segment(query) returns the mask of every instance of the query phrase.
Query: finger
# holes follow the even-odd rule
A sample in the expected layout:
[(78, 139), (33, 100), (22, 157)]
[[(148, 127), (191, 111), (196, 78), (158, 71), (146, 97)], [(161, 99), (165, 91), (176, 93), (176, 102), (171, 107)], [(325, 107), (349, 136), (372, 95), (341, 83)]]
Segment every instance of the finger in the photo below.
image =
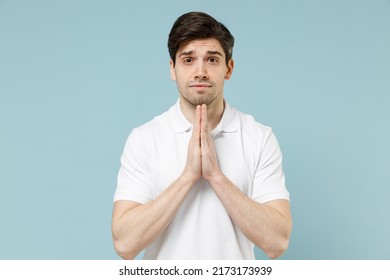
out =
[(203, 150), (207, 153), (209, 149), (208, 144), (209, 146), (209, 132), (207, 126), (208, 119), (207, 118), (207, 107), (204, 103), (201, 108), (202, 117), (201, 124), (202, 128), (201, 129), (201, 145)]
[(202, 106), (200, 105), (198, 105), (198, 121), (199, 127), (201, 125), (202, 115)]
[(199, 109), (198, 107), (200, 106), (196, 106), (195, 111), (195, 117), (193, 123), (193, 131), (192, 135), (194, 135), (196, 132), (199, 125), (198, 124), (199, 113)]
[(196, 108), (195, 113), (195, 117), (194, 121), (193, 130), (192, 136), (197, 146), (200, 146), (200, 140), (201, 118), (201, 107), (198, 105)]
[(196, 118), (195, 122), (197, 126), (197, 132), (199, 137), (200, 137), (201, 123), (202, 116), (200, 115), (202, 114), (201, 111), (202, 109), (200, 105), (199, 104), (196, 108)]
[(202, 131), (207, 132), (207, 121), (208, 123), (207, 114), (207, 105), (203, 104), (202, 107)]

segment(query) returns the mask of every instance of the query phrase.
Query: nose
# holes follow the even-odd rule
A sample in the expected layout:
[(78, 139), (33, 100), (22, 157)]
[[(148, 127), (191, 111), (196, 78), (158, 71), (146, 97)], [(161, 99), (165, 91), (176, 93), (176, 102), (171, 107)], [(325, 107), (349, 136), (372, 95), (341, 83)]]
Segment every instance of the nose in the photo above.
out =
[(207, 80), (208, 78), (207, 70), (205, 62), (200, 60), (196, 64), (195, 75), (195, 79), (198, 80)]

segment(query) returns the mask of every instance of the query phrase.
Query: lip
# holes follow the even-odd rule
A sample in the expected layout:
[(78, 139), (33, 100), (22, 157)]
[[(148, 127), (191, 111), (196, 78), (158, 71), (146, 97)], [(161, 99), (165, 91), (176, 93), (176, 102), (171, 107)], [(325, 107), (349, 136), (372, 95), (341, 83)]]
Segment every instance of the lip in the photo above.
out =
[(212, 86), (209, 84), (201, 83), (197, 83), (195, 84), (191, 84), (190, 87), (195, 88), (208, 88)]

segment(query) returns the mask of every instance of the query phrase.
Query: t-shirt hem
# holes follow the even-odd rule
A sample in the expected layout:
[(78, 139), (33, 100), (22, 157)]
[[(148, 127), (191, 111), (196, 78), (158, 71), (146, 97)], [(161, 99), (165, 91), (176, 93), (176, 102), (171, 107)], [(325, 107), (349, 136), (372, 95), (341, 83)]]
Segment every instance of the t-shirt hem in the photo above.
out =
[(289, 193), (281, 192), (274, 192), (266, 195), (254, 196), (252, 199), (255, 201), (263, 204), (271, 201), (281, 199), (290, 201)]
[(114, 196), (113, 202), (114, 201), (124, 200), (133, 201), (142, 204), (144, 204), (151, 201), (152, 200), (144, 195), (128, 192), (116, 192)]

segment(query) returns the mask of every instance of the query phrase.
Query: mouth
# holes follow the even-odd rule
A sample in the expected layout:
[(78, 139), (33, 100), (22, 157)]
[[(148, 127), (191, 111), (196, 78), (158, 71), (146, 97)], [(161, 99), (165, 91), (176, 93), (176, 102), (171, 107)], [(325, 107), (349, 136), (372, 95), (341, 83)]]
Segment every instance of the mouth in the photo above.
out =
[(194, 83), (196, 84), (192, 84), (191, 83), (190, 88), (201, 89), (209, 88), (213, 85), (205, 83)]

